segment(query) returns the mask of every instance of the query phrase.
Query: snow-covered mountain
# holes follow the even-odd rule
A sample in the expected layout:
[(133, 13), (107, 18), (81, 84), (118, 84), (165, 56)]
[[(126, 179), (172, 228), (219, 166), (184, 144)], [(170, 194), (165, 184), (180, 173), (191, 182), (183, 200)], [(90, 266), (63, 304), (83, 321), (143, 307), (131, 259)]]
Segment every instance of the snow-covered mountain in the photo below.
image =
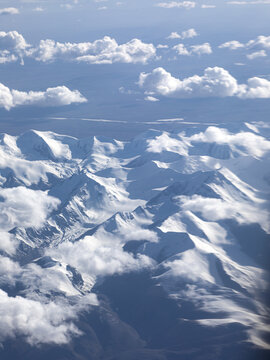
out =
[(18, 137), (2, 134), (0, 138), (0, 268), (1, 279), (0, 302), (0, 324), (1, 359), (20, 356), (24, 359), (47, 359), (52, 353), (55, 359), (225, 359), (256, 359), (260, 356), (267, 356), (270, 348), (269, 308), (267, 300), (269, 285), (270, 224), (269, 213), (270, 187), (270, 129), (267, 123), (247, 123), (237, 127), (196, 126), (172, 133), (150, 130), (127, 143), (100, 137), (78, 139), (49, 132), (29, 131)]

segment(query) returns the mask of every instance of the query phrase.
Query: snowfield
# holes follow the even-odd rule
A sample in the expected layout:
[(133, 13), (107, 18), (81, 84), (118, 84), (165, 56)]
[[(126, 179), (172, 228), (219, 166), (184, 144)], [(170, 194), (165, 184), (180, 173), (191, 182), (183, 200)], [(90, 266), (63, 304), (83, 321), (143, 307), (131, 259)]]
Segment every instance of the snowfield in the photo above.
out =
[[(120, 352), (135, 347), (137, 359), (190, 359), (188, 353), (181, 353), (185, 345), (194, 348), (200, 344), (199, 333), (191, 332), (192, 341), (188, 337), (181, 339), (182, 330), (200, 328), (212, 345), (220, 341), (221, 347), (237, 346), (256, 351), (269, 351), (270, 319), (267, 298), (269, 287), (270, 220), (269, 216), (270, 186), (270, 130), (266, 123), (253, 123), (238, 126), (190, 126), (185, 131), (169, 133), (151, 129), (127, 143), (101, 137), (79, 139), (50, 132), (29, 131), (17, 137), (4, 134), (0, 135), (0, 319), (0, 341), (4, 346), (18, 338), (32, 348), (44, 344), (63, 347), (93, 331), (98, 335), (96, 328), (91, 332), (81, 320), (82, 314), (90, 314), (86, 324), (91, 327), (91, 314), (104, 312), (104, 319), (110, 312), (110, 326), (127, 329), (115, 336), (123, 339), (123, 332), (137, 343), (126, 341), (128, 347), (115, 350), (115, 359), (121, 359)], [(164, 291), (163, 297), (175, 304), (177, 323), (164, 324), (165, 331), (174, 332), (175, 340), (165, 348), (175, 351), (176, 357), (155, 353), (159, 347), (154, 340), (155, 323), (151, 320), (151, 338), (141, 330), (140, 325), (121, 310), (121, 302), (108, 289), (110, 278), (115, 285), (116, 279), (137, 276), (140, 281), (125, 285), (120, 282), (113, 288), (121, 298), (123, 291), (128, 304), (137, 285), (138, 292), (145, 279), (151, 282), (152, 293), (145, 291), (144, 296), (153, 299), (153, 291)], [(92, 339), (92, 348), (99, 349), (87, 359), (109, 359), (105, 344), (97, 346)], [(160, 309), (170, 317), (164, 302)], [(128, 312), (135, 311), (139, 319), (138, 304)], [(77, 355), (73, 348), (73, 359), (85, 359)], [(191, 359), (204, 359), (194, 353)], [(118, 307), (107, 308), (118, 300)], [(228, 336), (231, 328), (237, 336)], [(126, 353), (123, 359), (134, 359)], [(129, 299), (125, 291), (131, 287)], [(213, 351), (213, 358), (222, 359)]]

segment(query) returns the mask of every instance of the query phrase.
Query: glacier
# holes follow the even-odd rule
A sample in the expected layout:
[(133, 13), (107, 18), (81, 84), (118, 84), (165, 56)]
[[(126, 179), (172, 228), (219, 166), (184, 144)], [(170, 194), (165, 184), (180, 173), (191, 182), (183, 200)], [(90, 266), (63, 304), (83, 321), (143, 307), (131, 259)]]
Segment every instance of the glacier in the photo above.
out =
[(0, 359), (20, 358), (27, 359), (118, 359), (255, 359), (269, 356), (270, 346), (269, 282), (270, 226), (269, 212), (270, 190), (270, 128), (267, 123), (255, 122), (215, 126), (191, 125), (171, 131), (149, 130), (130, 141), (119, 141), (100, 136), (80, 139), (51, 132), (28, 131), (19, 136), (0, 134), (0, 319)]

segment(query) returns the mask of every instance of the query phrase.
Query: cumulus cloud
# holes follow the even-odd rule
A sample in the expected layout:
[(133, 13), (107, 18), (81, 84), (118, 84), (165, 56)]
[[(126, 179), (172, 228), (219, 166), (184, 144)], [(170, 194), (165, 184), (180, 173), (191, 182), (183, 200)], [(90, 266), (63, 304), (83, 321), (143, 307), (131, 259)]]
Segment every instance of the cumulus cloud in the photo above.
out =
[(71, 307), (63, 306), (65, 304), (59, 304), (51, 302), (47, 304), (42, 304), (40, 302), (18, 296), (14, 297), (9, 297), (6, 292), (0, 290), (0, 314), (1, 320), (0, 337), (0, 341), (20, 335), (25, 336), (28, 343), (35, 345), (47, 343), (63, 344), (69, 342), (71, 334), (72, 336), (81, 334), (79, 330), (69, 321), (74, 319), (75, 315)]
[(153, 102), (157, 102), (160, 100), (152, 96), (146, 96), (144, 100), (147, 101)]
[(30, 46), (26, 41), (23, 36), (16, 31), (11, 31), (7, 32), (1, 31), (0, 34), (0, 64), (3, 63), (15, 61), (19, 59), (20, 58), (21, 59), (26, 55), (30, 55), (29, 51)]
[(260, 157), (266, 154), (270, 149), (270, 142), (264, 138), (258, 135), (251, 132), (240, 132), (235, 134), (231, 134), (228, 130), (212, 126), (207, 128), (205, 132), (201, 132), (190, 137), (189, 140), (193, 142), (203, 142), (210, 143), (227, 144), (233, 147), (245, 149), (248, 154), (254, 157)]
[(244, 44), (239, 42), (240, 41), (232, 40), (234, 41), (229, 41), (224, 43), (219, 46), (219, 48), (227, 48), (231, 50), (234, 50), (245, 47), (245, 45)]
[(246, 43), (242, 43), (236, 40), (229, 41), (224, 43), (219, 46), (219, 48), (227, 48), (230, 50), (237, 50), (241, 48), (247, 50), (253, 51), (252, 53), (248, 54), (247, 53), (247, 58), (251, 60), (252, 60), (259, 57), (266, 57), (267, 55), (266, 51), (270, 49), (270, 36), (265, 36), (261, 35), (256, 38), (251, 40)]
[(226, 42), (220, 45), (219, 48), (228, 48), (231, 50), (236, 50), (240, 48), (253, 49), (266, 49), (264, 50), (270, 49), (270, 36), (259, 35), (261, 36), (257, 36), (257, 38), (250, 40), (246, 43), (241, 43), (238, 41), (234, 40)]
[(17, 8), (11, 7), (7, 7), (9, 8), (1, 8), (0, 11), (0, 15), (12, 15), (19, 14), (19, 10)]
[(251, 60), (262, 57), (266, 57), (267, 55), (265, 51), (266, 50), (259, 50), (261, 51), (254, 52), (250, 54), (247, 55), (247, 58)]
[(0, 251), (5, 252), (11, 255), (15, 253), (17, 246), (18, 243), (13, 234), (7, 233), (9, 232), (0, 231)]
[(254, 77), (247, 80), (247, 84), (238, 84), (237, 80), (226, 70), (220, 67), (206, 68), (202, 76), (196, 75), (186, 78), (182, 80), (174, 77), (163, 68), (160, 67), (155, 69), (150, 73), (140, 73), (138, 84), (148, 95), (160, 95), (178, 98), (203, 97), (222, 97), (235, 96), (243, 99), (264, 98), (270, 98), (270, 81), (262, 78)]
[[(15, 297), (9, 297), (6, 292), (0, 290), (0, 314), (1, 318), (0, 335), (0, 343), (10, 338), (14, 338), (18, 336), (23, 336), (28, 343), (33, 346), (52, 343), (57, 344), (64, 344), (69, 342), (71, 338), (82, 334), (73, 323), (80, 311), (87, 310), (92, 306), (98, 305), (98, 301), (96, 295), (92, 293), (88, 293), (82, 294), (72, 286), (66, 267), (61, 265), (43, 268), (33, 263), (22, 267), (11, 259), (0, 255), (0, 279), (1, 284), (7, 284), (10, 286), (14, 286), (18, 280), (23, 284), (27, 290), (23, 290)], [(50, 295), (52, 291), (56, 291), (53, 299), (45, 295)], [(72, 301), (68, 302), (70, 294)], [(61, 296), (61, 293), (65, 293), (65, 297)]]
[(169, 39), (180, 39), (181, 37), (181, 35), (176, 32), (171, 32), (171, 34), (166, 38)]
[(96, 277), (110, 275), (147, 268), (153, 265), (153, 263), (151, 259), (144, 255), (139, 255), (135, 257), (131, 254), (123, 251), (121, 242), (115, 237), (106, 236), (91, 237), (87, 237), (75, 243), (67, 242), (59, 245), (58, 249), (51, 249), (47, 250), (47, 254), (58, 260), (68, 263), (76, 268), (81, 272)]
[(41, 40), (33, 55), (36, 60), (46, 62), (58, 59), (71, 60), (81, 62), (86, 62), (92, 64), (111, 64), (116, 62), (125, 63), (146, 63), (149, 59), (154, 58), (156, 54), (156, 50), (153, 44), (147, 44), (138, 39), (134, 39), (126, 43), (119, 45), (115, 39), (106, 36), (102, 39), (100, 39), (93, 42), (75, 43), (60, 43), (53, 40)]
[(269, 230), (269, 215), (267, 210), (258, 209), (248, 202), (243, 202), (236, 203), (234, 198), (230, 198), (225, 200), (219, 199), (214, 199), (202, 197), (198, 195), (194, 195), (190, 198), (184, 197), (181, 198), (183, 210), (188, 211), (197, 212), (201, 213), (204, 219), (212, 221), (216, 221), (224, 219), (235, 219), (238, 223), (243, 224), (249, 224), (256, 223), (260, 224), (262, 228), (268, 232)]
[(50, 196), (44, 191), (28, 189), (24, 187), (16, 187), (12, 188), (0, 188), (0, 211), (1, 215), (0, 220), (0, 224), (1, 230), (9, 230), (17, 226), (26, 227), (30, 227), (32, 226), (37, 228), (41, 227), (49, 214), (55, 209), (56, 209), (60, 202), (57, 198)]
[(29, 227), (40, 228), (53, 210), (57, 208), (60, 202), (57, 198), (50, 196), (45, 192), (37, 190), (33, 190), (20, 186), (19, 187), (9, 188), (0, 188), (0, 211), (1, 215), (0, 220), (0, 250), (12, 256), (16, 251), (18, 245), (18, 241), (13, 234), (8, 233), (15, 227)]
[(172, 1), (168, 2), (163, 2), (156, 4), (157, 7), (168, 8), (180, 8), (191, 9), (195, 7), (196, 6), (196, 2), (192, 1), (185, 1), (179, 2), (175, 1)]
[(1, 31), (0, 34), (0, 49), (3, 50), (13, 50), (17, 51), (20, 50), (24, 50), (29, 46), (21, 34), (20, 34), (16, 31), (11, 31), (7, 32)]
[[(88, 292), (81, 293), (73, 287), (70, 277), (69, 271), (66, 267), (54, 262), (52, 266), (43, 268), (34, 263), (22, 267), (11, 259), (0, 255), (0, 283), (10, 286), (14, 286), (18, 280), (26, 290), (21, 290), (19, 294), (15, 297), (9, 297), (6, 292), (0, 290), (0, 314), (1, 318), (0, 335), (0, 343), (8, 339), (22, 336), (30, 345), (35, 346), (42, 344), (64, 344), (69, 342), (72, 337), (81, 335), (82, 333), (73, 323), (81, 310), (88, 310), (93, 306), (98, 306), (98, 301), (96, 295)], [(49, 295), (54, 291), (55, 293), (52, 299)]]
[(173, 32), (166, 38), (171, 39), (181, 39), (192, 38), (198, 36), (198, 34), (194, 28), (192, 28), (181, 32), (181, 34), (178, 34), (177, 32)]
[(174, 46), (173, 49), (173, 50), (177, 51), (178, 55), (188, 56), (191, 55), (191, 54), (185, 46), (185, 45), (181, 43), (179, 44)]
[(256, 38), (247, 42), (246, 47), (249, 48), (257, 48), (270, 49), (270, 36), (267, 36), (261, 35)]
[(15, 262), (8, 257), (7, 257), (0, 255), (0, 284), (4, 284), (7, 283), (12, 284), (14, 283), (13, 278), (14, 277), (20, 274), (21, 270), (21, 269), (18, 263), (16, 262)]
[(80, 103), (87, 102), (87, 99), (82, 96), (78, 90), (71, 90), (64, 86), (60, 86), (52, 88), (49, 88), (45, 91), (32, 91), (26, 92), (10, 89), (4, 85), (0, 83), (0, 106), (8, 110), (15, 107), (23, 105), (46, 106), (60, 106), (69, 105), (73, 103)]
[(209, 43), (205, 43), (201, 44), (195, 45), (190, 46), (190, 49), (187, 49), (184, 44), (179, 44), (174, 46), (173, 49), (174, 50), (180, 55), (190, 56), (194, 54), (200, 55), (207, 54), (209, 54), (208, 55), (212, 53), (212, 49)]
[(51, 39), (41, 40), (38, 46), (34, 46), (27, 43), (23, 36), (16, 31), (0, 32), (0, 63), (5, 63), (15, 61), (19, 59), (23, 62), (23, 58), (30, 57), (38, 61), (47, 62), (52, 62), (59, 59), (69, 61), (85, 62), (91, 64), (110, 64), (119, 62), (122, 63), (140, 63), (144, 64), (156, 57), (156, 49), (154, 45), (150, 43), (145, 43), (139, 39), (135, 39), (123, 44), (118, 44), (116, 40), (108, 36), (91, 42), (73, 43), (68, 42), (62, 43), (55, 41)]
[(191, 54), (196, 54), (200, 55), (205, 54), (211, 54), (212, 52), (212, 51), (211, 47), (209, 43), (202, 43), (204, 44), (195, 45), (191, 46)]

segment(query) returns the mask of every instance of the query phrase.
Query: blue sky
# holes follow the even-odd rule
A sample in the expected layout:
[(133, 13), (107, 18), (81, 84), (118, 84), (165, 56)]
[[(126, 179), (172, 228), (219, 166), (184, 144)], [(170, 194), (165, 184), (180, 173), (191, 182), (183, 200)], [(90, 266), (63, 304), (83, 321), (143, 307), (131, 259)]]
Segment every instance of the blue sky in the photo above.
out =
[[(77, 90), (86, 101), (72, 101), (68, 103), (39, 103), (28, 100), (7, 109), (2, 103), (0, 110), (0, 131), (16, 134), (31, 128), (69, 133), (76, 132), (76, 136), (83, 137), (86, 131), (90, 134), (96, 133), (114, 137), (129, 138), (154, 124), (144, 124), (162, 118), (181, 117), (188, 121), (212, 122), (254, 120), (267, 120), (270, 108), (269, 83), (264, 83), (262, 93), (260, 88), (255, 95), (246, 90), (246, 95), (239, 95), (240, 87), (247, 85), (248, 79), (256, 77), (269, 81), (270, 28), (269, 23), (270, 1), (224, 1), (220, 0), (186, 1), (160, 1), (156, 0), (138, 1), (125, 0), (118, 2), (114, 0), (102, 1), (86, 0), (70, 1), (50, 1), (10, 0), (0, 2), (0, 30), (6, 34), (16, 31), (29, 46), (22, 49), (9, 48), (4, 39), (0, 45), (3, 59), (0, 65), (0, 82), (10, 90), (44, 92), (49, 88), (65, 87), (71, 92)], [(211, 94), (203, 94), (194, 90), (191, 95), (171, 89), (165, 94), (157, 89), (160, 83), (147, 88), (145, 83), (137, 84), (141, 73), (151, 74), (148, 79), (153, 80), (153, 69), (161, 68), (177, 82), (197, 76), (203, 78), (205, 68), (221, 68), (237, 81), (239, 87), (228, 94), (216, 94), (216, 87)], [(67, 44), (94, 43), (105, 36), (110, 37), (110, 47), (113, 41), (118, 47), (115, 54), (106, 49), (106, 60), (100, 52), (91, 61), (79, 57), (88, 55), (80, 50), (59, 53), (59, 46), (67, 49)], [(53, 40), (54, 55), (45, 58), (41, 53), (41, 40)], [(104, 119), (125, 121), (127, 123), (100, 123), (81, 119)], [(138, 39), (132, 50), (127, 50), (132, 39)], [(128, 53), (128, 60), (126, 53), (135, 50), (135, 54)], [(204, 83), (204, 89), (210, 84)]]

